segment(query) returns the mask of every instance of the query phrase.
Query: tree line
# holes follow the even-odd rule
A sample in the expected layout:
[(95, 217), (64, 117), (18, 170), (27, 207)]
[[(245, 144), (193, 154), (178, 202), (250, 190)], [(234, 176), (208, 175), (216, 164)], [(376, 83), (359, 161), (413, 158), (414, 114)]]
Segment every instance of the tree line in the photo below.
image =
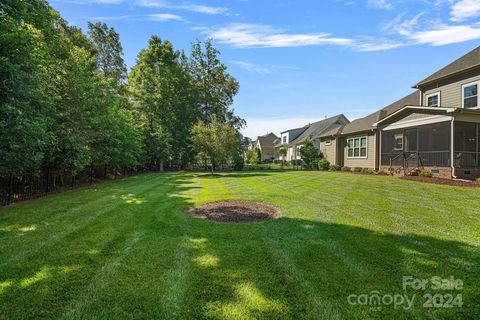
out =
[(44, 0), (7, 0), (0, 3), (0, 175), (45, 170), (61, 170), (74, 174), (88, 167), (108, 166), (117, 169), (141, 164), (161, 170), (166, 165), (183, 168), (193, 163), (200, 163), (218, 166), (227, 163), (241, 165), (242, 137), (238, 130), (245, 126), (245, 121), (236, 115), (231, 106), (239, 88), (239, 82), (227, 72), (227, 67), (219, 60), (220, 53), (209, 40), (194, 42), (190, 54), (175, 49), (171, 43), (156, 36), (151, 37), (146, 48), (139, 53), (135, 65), (128, 74), (124, 60), (122, 46), (117, 32), (103, 23), (89, 23), (87, 35), (78, 27), (71, 26)]

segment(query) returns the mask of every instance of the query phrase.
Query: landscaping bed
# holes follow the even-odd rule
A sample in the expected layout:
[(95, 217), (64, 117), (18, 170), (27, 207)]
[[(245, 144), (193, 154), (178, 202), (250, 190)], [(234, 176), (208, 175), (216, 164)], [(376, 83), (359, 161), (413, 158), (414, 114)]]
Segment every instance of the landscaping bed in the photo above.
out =
[(252, 201), (240, 200), (230, 200), (228, 201), (224, 201), (209, 203), (189, 209), (188, 213), (194, 217), (211, 220), (219, 222), (239, 223), (263, 221), (277, 218), (280, 212), (276, 208)]
[(448, 179), (435, 177), (411, 176), (404, 176), (399, 178), (402, 178), (400, 179), (429, 183), (447, 185), (453, 186), (470, 187), (480, 187), (480, 184), (473, 182)]

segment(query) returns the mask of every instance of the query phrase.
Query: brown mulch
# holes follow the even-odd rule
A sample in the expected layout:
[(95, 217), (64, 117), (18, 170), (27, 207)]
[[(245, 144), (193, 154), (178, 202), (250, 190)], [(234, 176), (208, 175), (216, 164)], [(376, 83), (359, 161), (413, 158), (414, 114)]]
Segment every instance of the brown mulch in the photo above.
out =
[(447, 185), (453, 186), (470, 187), (480, 187), (480, 184), (474, 182), (466, 181), (462, 181), (449, 179), (434, 177), (409, 176), (403, 176), (399, 179), (429, 183)]
[(188, 209), (188, 214), (194, 217), (211, 220), (219, 222), (239, 223), (252, 222), (257, 222), (279, 218), (280, 210), (276, 208), (257, 202), (242, 200), (228, 200), (230, 201), (225, 201), (209, 203), (196, 207)]

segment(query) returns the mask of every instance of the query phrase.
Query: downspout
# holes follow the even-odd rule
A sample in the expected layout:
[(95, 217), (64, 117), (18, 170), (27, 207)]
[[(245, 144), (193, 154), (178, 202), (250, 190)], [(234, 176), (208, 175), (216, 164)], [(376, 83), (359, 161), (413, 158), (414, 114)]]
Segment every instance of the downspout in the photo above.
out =
[(382, 132), (381, 127), (377, 127), (378, 135), (378, 149), (377, 149), (379, 154), (377, 155), (378, 167), (376, 170), (380, 170), (380, 168), (382, 165)]
[(452, 114), (451, 127), (451, 160), (452, 178), (455, 179), (458, 177), (455, 174), (454, 157), (455, 159), (454, 148), (454, 117)]

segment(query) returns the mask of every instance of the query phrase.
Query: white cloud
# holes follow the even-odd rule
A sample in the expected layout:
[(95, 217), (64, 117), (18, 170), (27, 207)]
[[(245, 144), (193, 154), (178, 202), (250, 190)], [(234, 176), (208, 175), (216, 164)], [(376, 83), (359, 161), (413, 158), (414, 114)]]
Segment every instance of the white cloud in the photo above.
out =
[(438, 46), (464, 42), (473, 40), (480, 39), (480, 24), (476, 24), (452, 25), (433, 20), (420, 21), (420, 19), (425, 13), (420, 13), (410, 19), (403, 19), (404, 14), (398, 16), (394, 19), (386, 23), (381, 26), (382, 31), (402, 36), (407, 44), (414, 45), (427, 45)]
[(215, 15), (224, 13), (228, 11), (228, 9), (223, 7), (216, 7), (203, 5), (199, 5), (190, 3), (172, 4), (166, 1), (162, 0), (137, 0), (136, 3), (139, 6), (153, 8), (166, 8), (170, 9), (190, 11), (207, 14), (211, 14)]
[(255, 24), (232, 24), (217, 29), (201, 28), (196, 28), (209, 37), (221, 43), (226, 43), (238, 48), (267, 47), (292, 47), (318, 45), (351, 45), (352, 39), (330, 37), (330, 34), (326, 33), (304, 34), (293, 34), (285, 33), (280, 30), (267, 25)]
[(183, 21), (183, 18), (180, 16), (173, 14), (164, 13), (161, 13), (157, 14), (151, 14), (147, 15), (148, 19), (154, 21)]
[(108, 21), (115, 20), (127, 20), (132, 18), (139, 17), (135, 15), (122, 15), (120, 16), (105, 16), (91, 17), (90, 20)]
[(393, 9), (393, 4), (388, 0), (368, 0), (368, 6), (381, 9), (389, 10)]
[(202, 5), (184, 4), (183, 5), (175, 6), (174, 8), (180, 9), (202, 13), (215, 15), (224, 13), (228, 11), (228, 9), (223, 7), (215, 7)]
[(480, 16), (480, 0), (460, 0), (453, 5), (451, 9), (451, 21), (458, 22), (464, 21), (471, 18)]
[(366, 37), (358, 37), (352, 47), (357, 50), (365, 52), (382, 51), (394, 49), (399, 47), (404, 46), (404, 43), (399, 41), (382, 38), (372, 37)]
[(468, 41), (478, 39), (480, 39), (480, 26), (475, 26), (463, 25), (457, 26), (441, 25), (436, 28), (431, 30), (415, 32), (408, 36), (418, 44), (429, 44), (434, 46), (438, 46)]
[(271, 70), (268, 68), (258, 66), (252, 63), (247, 62), (243, 61), (233, 60), (235, 61), (231, 61), (231, 63), (239, 66), (243, 68), (249, 72), (255, 73), (266, 74), (271, 73)]
[(402, 46), (402, 42), (375, 37), (359, 36), (355, 38), (348, 38), (334, 37), (327, 33), (305, 33), (297, 34), (287, 33), (282, 30), (268, 25), (254, 24), (231, 24), (224, 27), (213, 29), (202, 27), (192, 28), (219, 42), (227, 44), (237, 48), (267, 48), (290, 47), (310, 46), (331, 45), (348, 47), (360, 51), (377, 51), (393, 49)]
[(391, 33), (399, 34), (403, 36), (407, 36), (411, 34), (415, 27), (417, 27), (419, 23), (419, 19), (425, 14), (422, 12), (410, 19), (404, 19), (405, 14), (401, 14), (396, 17), (390, 21), (381, 25), (381, 30)]

